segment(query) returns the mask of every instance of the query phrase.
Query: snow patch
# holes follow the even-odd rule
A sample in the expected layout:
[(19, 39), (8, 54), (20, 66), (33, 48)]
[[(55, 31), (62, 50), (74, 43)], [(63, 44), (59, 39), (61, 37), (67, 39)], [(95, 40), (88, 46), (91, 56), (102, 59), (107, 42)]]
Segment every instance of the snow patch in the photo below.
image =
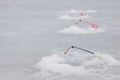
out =
[(72, 10), (61, 12), (63, 13), (68, 14), (72, 14), (85, 13), (96, 13), (98, 11), (92, 10), (80, 10), (70, 9)]
[(71, 15), (65, 14), (67, 15), (62, 15), (57, 18), (59, 19), (70, 20), (74, 20), (85, 19), (89, 19), (91, 17), (88, 15), (82, 16), (78, 16), (76, 17)]
[(75, 14), (80, 12), (74, 9), (70, 9), (72, 10), (65, 12), (67, 13), (71, 13), (69, 14), (74, 13)]

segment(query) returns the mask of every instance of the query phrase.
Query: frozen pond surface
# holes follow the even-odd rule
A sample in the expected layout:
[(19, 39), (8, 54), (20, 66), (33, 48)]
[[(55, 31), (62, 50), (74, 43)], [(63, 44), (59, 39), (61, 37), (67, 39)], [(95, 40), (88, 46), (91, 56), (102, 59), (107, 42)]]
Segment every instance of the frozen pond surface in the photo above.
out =
[[(120, 80), (120, 22), (120, 12), (119, 7), (120, 1), (118, 0), (75, 0), (59, 0), (61, 1), (55, 0), (0, 0), (0, 80)], [(70, 17), (67, 13), (72, 13), (86, 12), (89, 15), (84, 18), (90, 21), (96, 23), (100, 25), (100, 29), (97, 31), (93, 31), (91, 28), (83, 29), (84, 24), (80, 24), (76, 26), (72, 25), (81, 17)], [(85, 54), (85, 53), (79, 51), (73, 50), (67, 55), (62, 54), (68, 47), (73, 45), (78, 46), (95, 51), (96, 55)], [(85, 27), (89, 27), (87, 24)]]

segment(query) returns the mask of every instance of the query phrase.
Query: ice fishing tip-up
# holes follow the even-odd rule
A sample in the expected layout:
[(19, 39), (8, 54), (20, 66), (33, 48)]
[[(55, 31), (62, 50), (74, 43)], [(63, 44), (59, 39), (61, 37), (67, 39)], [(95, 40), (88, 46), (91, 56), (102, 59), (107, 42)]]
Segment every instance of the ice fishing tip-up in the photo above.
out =
[(89, 53), (94, 54), (96, 53), (93, 52), (79, 47), (73, 46), (69, 47), (64, 53), (66, 55), (70, 49), (75, 48)]

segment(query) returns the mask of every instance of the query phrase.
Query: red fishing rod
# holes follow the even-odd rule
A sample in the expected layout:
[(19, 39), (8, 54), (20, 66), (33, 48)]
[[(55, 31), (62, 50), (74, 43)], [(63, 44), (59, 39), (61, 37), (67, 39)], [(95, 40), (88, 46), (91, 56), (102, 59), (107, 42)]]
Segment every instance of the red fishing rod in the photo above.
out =
[(83, 19), (82, 21), (86, 23), (91, 25), (92, 28), (98, 29), (99, 26), (98, 25), (91, 22), (87, 21)]
[(80, 22), (84, 22), (90, 25), (91, 25), (92, 28), (98, 29), (100, 27), (98, 25), (90, 22), (83, 19), (82, 20), (80, 19), (79, 21), (74, 24), (78, 24)]

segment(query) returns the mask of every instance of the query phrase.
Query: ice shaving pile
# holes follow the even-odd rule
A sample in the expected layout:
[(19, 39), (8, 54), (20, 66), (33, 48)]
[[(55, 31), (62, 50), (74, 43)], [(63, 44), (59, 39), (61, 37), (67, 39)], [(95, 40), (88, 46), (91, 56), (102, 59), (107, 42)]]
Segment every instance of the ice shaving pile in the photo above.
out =
[[(98, 78), (99, 76), (102, 80), (106, 79), (104, 80), (111, 80), (119, 78), (120, 79), (119, 75), (116, 73), (120, 73), (120, 72), (116, 71), (119, 66), (120, 68), (120, 64), (119, 60), (116, 59), (112, 56), (108, 54), (106, 54), (96, 53), (95, 55), (82, 53), (76, 52), (71, 52), (70, 54), (66, 55), (57, 54), (53, 54), (50, 56), (45, 57), (41, 58), (41, 59), (35, 66), (35, 67), (40, 70), (34, 74), (34, 75), (43, 79), (52, 79), (50, 80), (58, 79), (58, 80), (64, 77), (67, 79), (71, 80), (73, 79), (69, 79), (70, 75), (83, 76), (85, 77), (85, 75), (91, 75), (93, 77), (95, 74)], [(113, 72), (117, 74), (110, 73)]]
[(82, 28), (75, 25), (73, 26), (71, 26), (67, 28), (62, 29), (64, 30), (57, 31), (63, 34), (89, 34), (100, 33), (105, 32), (105, 30), (101, 28), (97, 29), (92, 28), (90, 27), (86, 28)]

